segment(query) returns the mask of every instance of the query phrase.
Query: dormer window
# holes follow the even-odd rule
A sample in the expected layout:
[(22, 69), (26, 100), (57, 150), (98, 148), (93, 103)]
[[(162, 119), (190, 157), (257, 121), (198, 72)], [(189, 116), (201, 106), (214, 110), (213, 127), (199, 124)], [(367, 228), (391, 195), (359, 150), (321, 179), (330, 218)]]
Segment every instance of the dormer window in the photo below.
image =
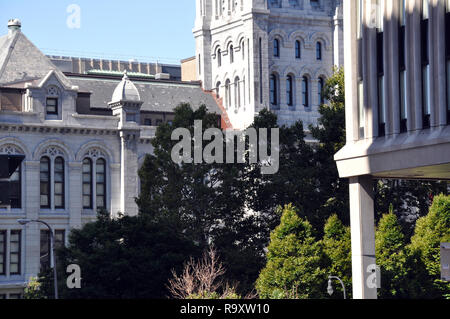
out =
[(46, 101), (46, 112), (47, 114), (56, 115), (58, 114), (58, 98), (47, 98)]

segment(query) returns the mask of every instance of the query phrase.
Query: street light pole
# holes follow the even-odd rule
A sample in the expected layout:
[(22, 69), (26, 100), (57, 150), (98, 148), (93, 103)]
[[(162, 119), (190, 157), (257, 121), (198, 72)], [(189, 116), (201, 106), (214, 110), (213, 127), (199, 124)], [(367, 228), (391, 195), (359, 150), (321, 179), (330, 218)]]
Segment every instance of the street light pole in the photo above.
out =
[(19, 219), (16, 221), (22, 225), (25, 225), (29, 223), (34, 222), (43, 224), (49, 229), (50, 237), (50, 243), (51, 247), (50, 248), (50, 252), (52, 256), (51, 259), (53, 262), (54, 285), (54, 291), (55, 299), (58, 299), (58, 294), (57, 273), (56, 266), (55, 245), (55, 241), (54, 234), (53, 230), (49, 224), (41, 220), (21, 219)]
[(345, 286), (343, 282), (339, 277), (335, 276), (329, 276), (328, 286), (327, 290), (331, 297), (332, 293), (333, 295), (332, 279), (336, 279), (337, 280), (341, 283), (343, 290), (344, 299), (346, 299), (346, 291)]

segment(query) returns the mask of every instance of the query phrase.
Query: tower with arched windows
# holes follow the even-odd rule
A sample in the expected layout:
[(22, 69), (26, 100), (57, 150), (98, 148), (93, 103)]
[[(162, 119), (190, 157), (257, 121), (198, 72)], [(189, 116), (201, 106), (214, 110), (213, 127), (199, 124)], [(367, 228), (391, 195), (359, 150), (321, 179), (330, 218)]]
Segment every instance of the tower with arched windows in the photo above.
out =
[(343, 66), (343, 51), (342, 0), (196, 0), (197, 8), (194, 35), (196, 43), (196, 56), (199, 60), (197, 74), (205, 90), (212, 90), (221, 99), (223, 108), (235, 129), (242, 129), (252, 124), (256, 114), (266, 107), (278, 115), (279, 123), (289, 125), (300, 119), (306, 126), (316, 123), (318, 116), (318, 106), (324, 102), (320, 91), (326, 79), (332, 74), (333, 66)]

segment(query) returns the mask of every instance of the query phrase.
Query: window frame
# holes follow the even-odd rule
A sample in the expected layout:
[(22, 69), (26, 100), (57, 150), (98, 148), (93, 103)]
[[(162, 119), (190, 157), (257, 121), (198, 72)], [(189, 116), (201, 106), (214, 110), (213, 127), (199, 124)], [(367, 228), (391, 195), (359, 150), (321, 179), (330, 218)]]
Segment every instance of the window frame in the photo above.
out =
[[(10, 193), (9, 199), (10, 201), (10, 205), (11, 209), (21, 209), (22, 207), (22, 163), (21, 163), (13, 174), (9, 180), (11, 186), (11, 190), (17, 189), (17, 199), (14, 199), (15, 200), (17, 201), (17, 205), (13, 204), (13, 194)], [(11, 180), (16, 173), (18, 175), (18, 179), (17, 181)], [(16, 186), (15, 187), (12, 185), (16, 184)]]
[(277, 38), (276, 37), (273, 41), (273, 56), (277, 58), (281, 57), (280, 56), (280, 40)]
[(310, 107), (309, 94), (309, 79), (305, 74), (302, 78), (302, 103), (303, 107), (307, 108)]
[(271, 106), (277, 107), (279, 103), (278, 98), (278, 80), (277, 75), (273, 74), (271, 74), (270, 77), (269, 86), (270, 98), (270, 102)]
[[(59, 156), (54, 159), (53, 171), (54, 169), (52, 184), (53, 182), (53, 192), (55, 207), (55, 209), (65, 209), (65, 161), (63, 157)], [(59, 171), (57, 171), (57, 163), (58, 159), (62, 161), (61, 165), (62, 169)], [(56, 186), (59, 182), (61, 185), (61, 189), (62, 189), (61, 193), (57, 193), (56, 189), (57, 187)], [(61, 196), (61, 205), (56, 205), (57, 201), (56, 198), (57, 196)], [(56, 177), (57, 173), (62, 175), (62, 181), (57, 181)]]
[[(11, 230), (10, 233), (10, 237), (9, 242), (10, 246), (9, 263), (9, 274), (12, 275), (21, 275), (22, 271), (21, 270), (21, 262), (22, 244), (22, 240), (21, 236), (22, 234), (21, 230)], [(18, 250), (19, 251), (15, 252), (12, 250), (12, 245), (13, 243), (17, 243), (18, 245)], [(13, 264), (17, 264), (17, 272), (15, 272), (11, 271), (12, 266)], [(17, 253), (17, 260), (19, 261), (13, 263), (12, 260), (12, 256)], [(12, 240), (12, 236), (17, 234), (18, 242)]]
[(0, 238), (2, 238), (2, 241), (0, 241), (0, 245), (1, 245), (3, 251), (0, 252), (0, 256), (1, 256), (3, 260), (1, 264), (2, 266), (2, 268), (0, 268), (0, 276), (2, 276), (6, 275), (7, 257), (7, 231), (5, 230), (0, 230)]
[[(51, 177), (51, 158), (47, 156), (42, 156), (40, 160), (40, 208), (43, 209), (50, 209), (52, 204), (51, 199), (51, 182), (52, 184)], [(47, 194), (43, 194), (42, 191), (43, 190), (42, 186), (43, 182), (42, 177), (43, 172), (47, 174), (47, 184), (46, 191), (47, 189)], [(45, 172), (42, 171), (42, 163), (43, 159), (47, 159), (47, 171)], [(47, 205), (43, 205), (42, 202), (42, 196), (47, 196)]]
[(316, 60), (318, 61), (322, 61), (322, 43), (321, 41), (317, 41), (316, 44)]
[[(93, 209), (94, 204), (93, 203), (93, 179), (92, 181), (93, 175), (93, 166), (92, 159), (88, 157), (87, 157), (83, 159), (82, 166), (82, 199), (83, 209)], [(84, 172), (84, 169), (85, 161), (89, 161), (89, 171), (88, 173)], [(89, 196), (89, 206), (85, 206), (85, 201), (84, 201), (86, 196)], [(85, 194), (85, 185), (89, 185), (88, 189), (90, 190), (90, 194)], [(85, 174), (89, 176), (89, 182), (85, 182), (84, 178)]]
[(294, 94), (293, 96), (294, 88), (294, 80), (292, 75), (290, 74), (288, 74), (286, 78), (286, 95), (287, 99), (286, 99), (288, 107), (289, 106), (294, 106)]
[(295, 43), (295, 58), (297, 59), (301, 59), (301, 44), (300, 40), (296, 40)]
[[(103, 158), (98, 158), (95, 163), (96, 167), (95, 174), (95, 196), (96, 202), (95, 200), (96, 206), (96, 210), (105, 209), (106, 211), (107, 207), (107, 172), (106, 174), (107, 167), (106, 160)], [(103, 186), (103, 197), (102, 206), (99, 206), (98, 199), (99, 195), (98, 194), (98, 188), (99, 184)], [(99, 173), (97, 169), (100, 161), (104, 162), (103, 163), (103, 172)], [(103, 175), (103, 182), (98, 182), (97, 178), (98, 178), (99, 175)]]
[(325, 99), (323, 93), (323, 92), (325, 85), (325, 79), (323, 77), (319, 77), (318, 80), (318, 99), (319, 105), (324, 105), (325, 103)]
[[(59, 99), (58, 97), (46, 97), (46, 114), (49, 115), (58, 115)], [(49, 107), (48, 102), (50, 101), (55, 101), (55, 111), (49, 111)]]

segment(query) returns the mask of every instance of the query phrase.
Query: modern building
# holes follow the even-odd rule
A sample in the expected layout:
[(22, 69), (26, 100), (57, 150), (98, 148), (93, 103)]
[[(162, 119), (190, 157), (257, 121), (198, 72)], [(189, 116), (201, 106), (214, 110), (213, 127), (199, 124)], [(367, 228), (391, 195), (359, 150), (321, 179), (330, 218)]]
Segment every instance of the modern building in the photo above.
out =
[(333, 73), (333, 66), (343, 65), (343, 38), (342, 1), (336, 0), (196, 0), (197, 8), (195, 26), (193, 30), (196, 43), (197, 79), (201, 81), (204, 89), (214, 91), (220, 99), (233, 128), (242, 129), (253, 123), (255, 115), (265, 108), (272, 110), (278, 115), (279, 124), (290, 125), (301, 119), (307, 128), (309, 124), (315, 124), (319, 116), (318, 107), (323, 104), (322, 89), (326, 79)]
[(49, 234), (45, 227), (34, 223), (23, 226), (18, 224), (17, 219), (39, 219), (45, 221), (55, 230), (57, 244), (65, 243), (70, 230), (95, 219), (97, 209), (107, 209), (113, 216), (119, 212), (133, 215), (139, 212), (134, 199), (139, 193), (138, 169), (146, 155), (153, 152), (150, 142), (159, 124), (169, 122), (173, 119), (173, 108), (182, 103), (189, 103), (195, 108), (205, 104), (210, 112), (221, 113), (212, 95), (203, 91), (199, 83), (183, 82), (171, 79), (171, 70), (165, 71), (154, 65), (85, 59), (46, 57), (21, 31), (21, 22), (12, 19), (8, 24), (8, 33), (0, 38), (0, 298), (19, 298), (28, 280), (49, 264)]
[(370, 284), (375, 258), (373, 179), (427, 179), (450, 180), (450, 0), (359, 0), (344, 2), (344, 31), (346, 86), (346, 115), (347, 145), (335, 155), (340, 177), (350, 178), (350, 200), (353, 276), (353, 297), (358, 298), (377, 298), (376, 286)]

